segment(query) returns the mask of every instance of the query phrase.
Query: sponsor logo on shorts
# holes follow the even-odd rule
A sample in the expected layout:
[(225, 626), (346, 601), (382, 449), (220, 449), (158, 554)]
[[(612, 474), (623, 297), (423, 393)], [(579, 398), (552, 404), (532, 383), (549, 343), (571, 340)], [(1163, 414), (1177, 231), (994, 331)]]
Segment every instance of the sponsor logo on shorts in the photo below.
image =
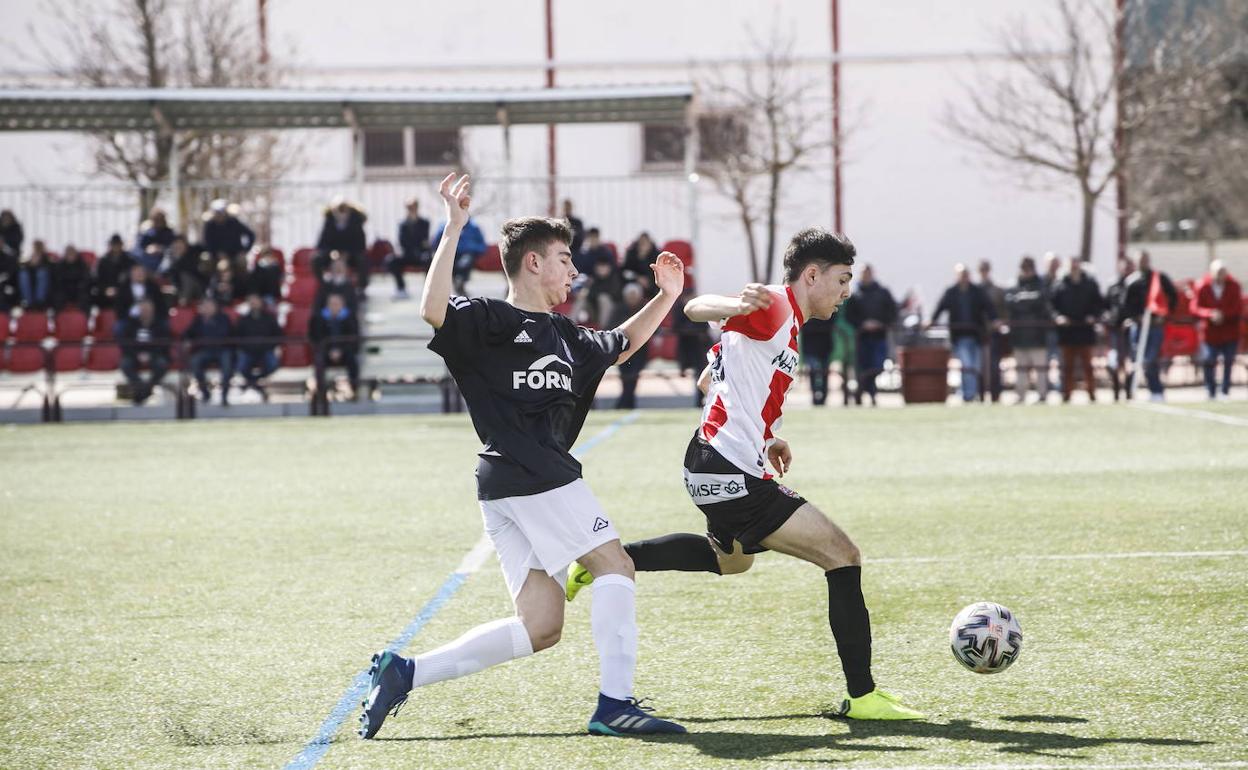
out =
[(800, 499), (800, 495), (791, 489), (781, 484), (777, 484), (778, 491), (787, 496), (796, 499)]
[(609, 522), (601, 517), (596, 517), (595, 521), (593, 525), (593, 531), (598, 532), (604, 529), (609, 526)]
[(697, 473), (684, 470), (684, 477), (687, 490), (696, 505), (703, 505), (746, 497), (747, 493), (744, 474), (721, 474)]

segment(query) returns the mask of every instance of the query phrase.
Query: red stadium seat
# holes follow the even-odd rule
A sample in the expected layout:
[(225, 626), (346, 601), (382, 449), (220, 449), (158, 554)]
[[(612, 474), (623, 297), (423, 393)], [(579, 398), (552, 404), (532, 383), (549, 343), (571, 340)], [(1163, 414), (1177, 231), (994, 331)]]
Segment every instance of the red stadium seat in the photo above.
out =
[(49, 335), (49, 323), (48, 314), (44, 311), (25, 311), (17, 320), (14, 339), (19, 342), (40, 342)]
[(112, 371), (119, 368), (121, 355), (120, 348), (116, 343), (95, 343), (89, 349), (86, 360), (86, 368), (91, 371)]
[(92, 327), (92, 335), (95, 340), (109, 340), (113, 339), (113, 331), (117, 320), (115, 312), (110, 309), (101, 309), (97, 313), (94, 319)]
[(188, 307), (184, 307), (171, 310), (168, 320), (171, 332), (175, 339), (180, 339), (189, 328), (194, 321), (196, 314), (194, 310)]
[(306, 337), (308, 334), (310, 321), (312, 313), (311, 309), (306, 307), (292, 307), (287, 314), (283, 328), (284, 333), (288, 336), (295, 337)]
[(393, 245), (388, 241), (384, 239), (378, 239), (373, 242), (367, 253), (367, 261), (370, 272), (381, 272), (386, 258), (395, 252)]
[(663, 244), (661, 251), (669, 251), (678, 257), (687, 268), (693, 266), (694, 262), (694, 255), (692, 246), (689, 242), (681, 240), (670, 240)]
[(40, 346), (31, 344), (15, 345), (9, 354), (8, 369), (15, 373), (29, 373), (43, 370), (45, 366), (45, 352)]
[(281, 346), (281, 365), (284, 367), (306, 367), (312, 365), (312, 359), (310, 347), (307, 343), (286, 343)]
[(53, 352), (53, 367), (56, 372), (74, 372), (82, 368), (84, 364), (84, 349), (82, 344), (75, 342), (60, 344), (59, 342)]
[(503, 272), (503, 267), (499, 248), (497, 244), (492, 244), (487, 247), (486, 251), (479, 256), (475, 265), (475, 269), (484, 272)]
[(76, 309), (67, 309), (57, 313), (55, 317), (55, 336), (58, 341), (80, 342), (88, 335), (88, 319), (85, 313)]
[(4, 342), (8, 339), (10, 332), (10, 316), (6, 313), (0, 313), (0, 343)]
[(317, 279), (310, 276), (298, 276), (286, 286), (286, 299), (293, 305), (297, 307), (311, 307), (315, 300), (319, 286)]
[(669, 333), (664, 333), (656, 340), (651, 343), (651, 355), (656, 358), (671, 360), (675, 360), (677, 356), (678, 339), (677, 335)]
[(312, 261), (316, 254), (315, 249), (305, 247), (296, 250), (293, 254), (292, 259), (292, 271), (295, 276), (309, 276), (313, 274)]
[(621, 263), (621, 260), (617, 246), (614, 242), (603, 242), (600, 244), (611, 253), (617, 265)]
[(79, 254), (81, 259), (88, 267), (93, 268), (97, 260), (97, 256), (96, 252), (87, 250), (80, 250)]

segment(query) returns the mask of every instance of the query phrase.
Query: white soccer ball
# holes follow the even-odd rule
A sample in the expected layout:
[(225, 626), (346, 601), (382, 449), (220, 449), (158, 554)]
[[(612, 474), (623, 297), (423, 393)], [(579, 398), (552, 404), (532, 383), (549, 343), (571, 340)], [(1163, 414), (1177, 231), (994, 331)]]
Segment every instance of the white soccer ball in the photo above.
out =
[(963, 666), (976, 673), (989, 674), (999, 673), (1009, 667), (1021, 653), (1022, 637), (1020, 625), (1012, 612), (1003, 606), (992, 602), (977, 602), (962, 609), (953, 620), (950, 630), (950, 644), (953, 655)]

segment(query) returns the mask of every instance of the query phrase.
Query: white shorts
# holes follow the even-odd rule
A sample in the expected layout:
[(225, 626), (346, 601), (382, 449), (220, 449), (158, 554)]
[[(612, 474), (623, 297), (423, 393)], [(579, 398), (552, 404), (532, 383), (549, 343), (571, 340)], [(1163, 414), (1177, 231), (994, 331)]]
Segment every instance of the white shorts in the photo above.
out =
[(542, 570), (562, 584), (566, 579), (568, 566), (573, 561), (603, 544), (620, 538), (583, 478), (541, 494), (480, 501), (485, 530), (497, 553), (507, 586), (514, 601), (532, 569)]

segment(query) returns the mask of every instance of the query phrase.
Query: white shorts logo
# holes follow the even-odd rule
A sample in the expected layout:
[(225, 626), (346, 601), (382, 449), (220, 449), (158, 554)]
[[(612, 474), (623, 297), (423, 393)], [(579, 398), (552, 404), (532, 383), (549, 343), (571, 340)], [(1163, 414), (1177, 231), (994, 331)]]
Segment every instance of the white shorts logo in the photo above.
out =
[(685, 469), (684, 476), (687, 490), (696, 505), (704, 505), (746, 497), (747, 493), (744, 474), (722, 474), (694, 473)]

